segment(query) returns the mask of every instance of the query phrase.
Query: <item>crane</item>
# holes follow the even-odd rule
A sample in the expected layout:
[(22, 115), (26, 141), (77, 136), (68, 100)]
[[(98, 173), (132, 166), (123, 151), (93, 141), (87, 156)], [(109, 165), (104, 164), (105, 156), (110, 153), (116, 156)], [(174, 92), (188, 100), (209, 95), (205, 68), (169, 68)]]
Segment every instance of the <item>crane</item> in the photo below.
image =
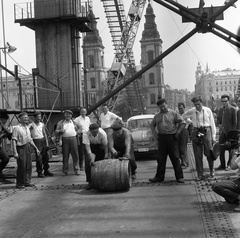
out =
[[(106, 17), (107, 17), (114, 48), (115, 54), (112, 65), (110, 71), (111, 73), (104, 86), (104, 96), (108, 94), (118, 86), (122, 84), (126, 79), (134, 75), (136, 71), (134, 56), (132, 50), (140, 22), (146, 2), (146, 0), (132, 0), (128, 13), (127, 17), (125, 17), (124, 6), (122, 0), (102, 0), (105, 9)], [(141, 88), (142, 88), (140, 80), (136, 80), (130, 85), (126, 89), (129, 105), (139, 113), (143, 113), (144, 107), (143, 98), (141, 94)], [(109, 100), (108, 103), (113, 108), (116, 101), (118, 94)]]

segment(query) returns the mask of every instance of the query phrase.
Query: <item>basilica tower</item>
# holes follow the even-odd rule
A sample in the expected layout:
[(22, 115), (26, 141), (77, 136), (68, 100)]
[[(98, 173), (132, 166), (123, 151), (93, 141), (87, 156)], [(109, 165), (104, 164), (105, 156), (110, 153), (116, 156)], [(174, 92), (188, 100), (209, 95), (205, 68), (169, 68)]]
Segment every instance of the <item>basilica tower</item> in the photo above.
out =
[(104, 48), (101, 37), (99, 36), (99, 32), (97, 28), (97, 22), (92, 10), (90, 10), (88, 17), (91, 21), (88, 26), (92, 29), (92, 32), (86, 32), (86, 34), (83, 38), (83, 46), (84, 78), (84, 83), (85, 101), (84, 105), (88, 107), (94, 104), (102, 98), (103, 92), (103, 81), (107, 78), (104, 69)]
[[(162, 41), (155, 22), (155, 15), (152, 7), (149, 1), (146, 11), (145, 18), (146, 20), (144, 25), (144, 29), (142, 33), (142, 39), (140, 40), (141, 46), (141, 67), (143, 68), (158, 56), (162, 53)], [(159, 97), (164, 97), (164, 85), (163, 66), (162, 61), (160, 61), (142, 75), (143, 84), (143, 88), (145, 88), (144, 96), (145, 98), (145, 105), (148, 113), (155, 113), (157, 109), (156, 103)]]

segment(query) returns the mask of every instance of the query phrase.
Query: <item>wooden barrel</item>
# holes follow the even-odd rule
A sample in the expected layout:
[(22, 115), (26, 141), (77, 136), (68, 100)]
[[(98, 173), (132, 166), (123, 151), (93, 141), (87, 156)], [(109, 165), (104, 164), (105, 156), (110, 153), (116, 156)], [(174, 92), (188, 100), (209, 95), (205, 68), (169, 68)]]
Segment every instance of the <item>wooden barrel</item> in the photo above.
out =
[(128, 190), (131, 186), (132, 182), (130, 165), (129, 160), (113, 159), (105, 159), (107, 160), (103, 160), (95, 162), (95, 166), (91, 166), (91, 184), (93, 188), (98, 190), (105, 191), (121, 191)]

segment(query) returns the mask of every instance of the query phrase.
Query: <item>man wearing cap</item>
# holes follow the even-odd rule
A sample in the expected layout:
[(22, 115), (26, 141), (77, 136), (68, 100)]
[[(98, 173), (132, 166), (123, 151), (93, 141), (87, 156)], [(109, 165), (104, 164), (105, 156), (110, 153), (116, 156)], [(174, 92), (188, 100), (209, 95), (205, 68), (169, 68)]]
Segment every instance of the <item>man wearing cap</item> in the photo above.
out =
[(83, 133), (87, 133), (89, 131), (89, 127), (91, 123), (90, 120), (90, 119), (87, 115), (86, 117), (87, 111), (85, 107), (81, 107), (80, 110), (80, 116), (73, 120), (80, 128), (79, 135), (79, 143), (78, 147), (79, 159), (79, 164), (81, 172), (83, 169), (83, 164), (85, 153), (85, 144), (84, 146), (82, 139), (83, 141)]
[(122, 119), (115, 114), (111, 112), (109, 112), (108, 107), (105, 103), (102, 107), (102, 111), (103, 111), (100, 115), (99, 119), (102, 130), (103, 128), (105, 132), (108, 133), (109, 129), (110, 129), (112, 124), (117, 120), (121, 120)]
[(31, 183), (32, 169), (31, 147), (32, 146), (35, 150), (38, 156), (40, 152), (34, 143), (28, 126), (29, 118), (27, 113), (25, 112), (21, 112), (18, 117), (20, 121), (20, 124), (19, 124), (13, 128), (12, 138), (13, 146), (13, 154), (15, 159), (16, 157), (17, 161), (17, 168), (16, 187), (20, 189), (24, 188), (25, 187), (30, 187), (35, 186)]
[[(49, 163), (48, 146), (49, 148), (47, 136), (44, 123), (42, 121), (42, 116), (41, 112), (36, 112), (34, 115), (34, 121), (29, 124), (31, 135), (35, 144), (40, 152), (40, 154), (36, 156), (36, 167), (38, 175), (38, 177), (50, 176), (54, 176), (52, 175), (54, 174), (49, 171)], [(44, 173), (43, 175), (43, 171), (44, 169)]]
[(94, 162), (109, 158), (108, 157), (108, 153), (107, 136), (105, 132), (101, 127), (100, 129), (98, 123), (94, 123), (89, 126), (89, 131), (84, 133), (83, 134), (83, 142), (85, 145), (87, 157), (86, 155), (85, 160), (85, 167), (86, 179), (88, 183), (88, 185), (86, 188), (87, 190), (91, 189), (91, 166), (94, 166)]
[(206, 157), (208, 162), (210, 173), (210, 177), (213, 178), (214, 176), (213, 162), (211, 154), (211, 149), (213, 144), (216, 140), (216, 128), (214, 118), (211, 109), (202, 105), (202, 101), (201, 97), (195, 97), (191, 100), (195, 106), (187, 111), (182, 115), (184, 119), (190, 118), (192, 122), (194, 128), (192, 134), (192, 143), (195, 160), (196, 166), (197, 176), (196, 180), (198, 181), (203, 180), (207, 177), (204, 173), (203, 162), (203, 153)]
[(58, 122), (56, 130), (56, 135), (61, 135), (62, 137), (62, 149), (63, 159), (62, 176), (64, 176), (68, 175), (68, 163), (70, 154), (71, 154), (73, 162), (73, 167), (75, 175), (80, 175), (78, 161), (79, 157), (78, 156), (78, 144), (77, 135), (80, 129), (80, 128), (72, 119), (73, 112), (70, 110), (66, 110), (65, 109), (64, 114), (65, 119)]
[(125, 128), (123, 128), (123, 123), (120, 121), (115, 121), (111, 127), (112, 131), (111, 129), (108, 134), (109, 150), (114, 158), (126, 157), (130, 160), (132, 176), (133, 179), (136, 179), (136, 171), (137, 167), (134, 155), (133, 148), (133, 140), (131, 134), (129, 130)]
[[(157, 102), (160, 112), (154, 116), (151, 124), (150, 124), (153, 135), (156, 141), (158, 141), (159, 155), (157, 162), (157, 170), (154, 178), (150, 178), (149, 181), (153, 183), (158, 182), (163, 182), (165, 178), (166, 164), (168, 154), (171, 160), (174, 170), (176, 179), (178, 183), (184, 183), (183, 176), (183, 172), (180, 164), (178, 142), (179, 136), (181, 132), (185, 126), (185, 122), (179, 113), (173, 110), (168, 108), (167, 103), (165, 98), (160, 98)], [(158, 135), (157, 133), (158, 130)]]
[[(9, 117), (7, 114), (1, 114), (0, 117), (0, 144), (2, 144), (2, 140), (3, 138), (11, 140), (12, 134), (8, 128), (6, 127), (6, 123)], [(4, 168), (5, 168), (9, 161), (9, 157), (8, 155), (2, 147), (1, 145), (0, 148), (0, 178), (4, 178), (5, 177), (3, 173), (2, 172)]]
[(212, 188), (214, 192), (221, 196), (229, 203), (238, 204), (238, 207), (234, 208), (234, 211), (240, 212), (240, 155), (238, 151), (238, 146), (236, 146), (233, 150), (233, 155), (230, 162), (230, 168), (233, 170), (237, 170), (237, 172), (238, 178), (234, 179), (234, 180), (218, 182), (212, 185)]

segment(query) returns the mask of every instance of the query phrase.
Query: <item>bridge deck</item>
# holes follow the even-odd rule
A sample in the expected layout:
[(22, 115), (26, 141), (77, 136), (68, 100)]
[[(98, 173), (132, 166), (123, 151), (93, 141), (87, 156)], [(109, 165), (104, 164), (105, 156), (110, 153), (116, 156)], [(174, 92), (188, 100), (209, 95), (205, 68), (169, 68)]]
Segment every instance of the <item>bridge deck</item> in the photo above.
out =
[[(69, 176), (61, 177), (61, 162), (58, 157), (54, 157), (50, 169), (55, 173), (53, 177), (38, 178), (34, 171), (32, 179), (36, 186), (32, 188), (26, 188), (22, 190), (16, 189), (14, 178), (0, 182), (0, 206), (1, 211), (0, 222), (1, 226), (0, 237), (16, 238), (41, 237), (65, 238), (70, 237), (134, 237), (138, 238), (159, 237), (195, 238), (212, 237), (229, 237), (233, 238), (240, 237), (240, 213), (233, 212), (234, 205), (228, 204), (211, 190), (211, 184), (235, 176), (234, 171), (225, 171), (217, 172), (215, 180), (207, 180), (195, 183), (194, 159), (191, 144), (188, 149), (190, 162), (190, 167), (184, 170), (185, 184), (179, 184), (175, 181), (174, 174), (170, 160), (168, 160), (165, 181), (161, 183), (151, 184), (147, 180), (155, 175), (156, 161), (149, 159), (137, 161), (138, 167), (137, 178), (128, 192), (109, 193), (92, 190), (88, 191), (83, 188), (86, 184), (84, 171), (80, 176), (71, 175), (72, 167)], [(15, 161), (11, 160), (9, 171), (14, 172)], [(203, 164), (207, 172), (206, 158)], [(217, 160), (215, 167), (219, 164)]]

